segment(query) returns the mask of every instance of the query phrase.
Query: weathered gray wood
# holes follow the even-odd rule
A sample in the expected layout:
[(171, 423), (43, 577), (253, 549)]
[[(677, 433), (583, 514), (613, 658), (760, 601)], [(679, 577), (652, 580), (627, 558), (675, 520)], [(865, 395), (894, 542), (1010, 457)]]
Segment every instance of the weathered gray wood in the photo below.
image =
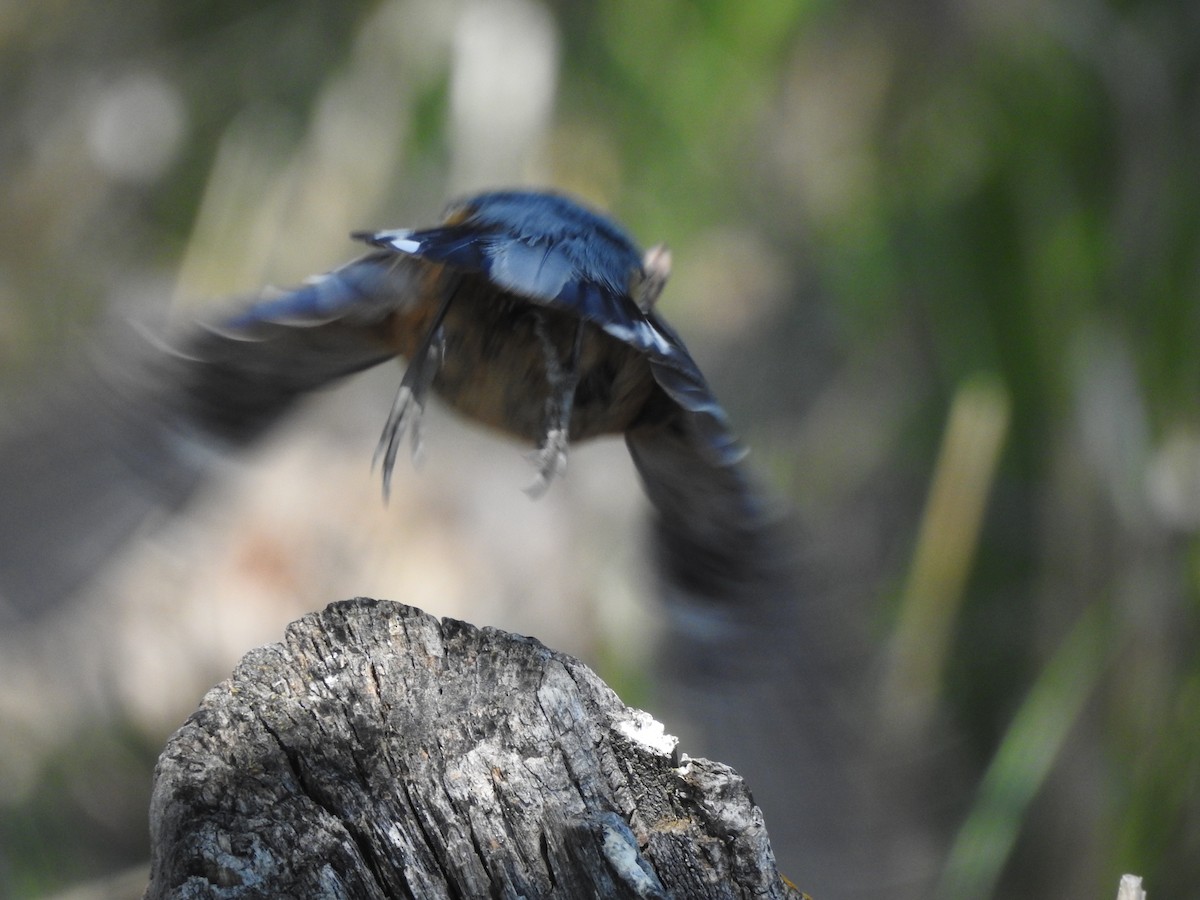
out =
[(682, 756), (649, 715), (627, 708), (599, 678), (579, 662), (525, 637), (430, 616), (404, 605), (361, 599), (331, 605), (290, 625), (282, 642), (252, 651), (171, 739), (158, 764), (151, 812), (152, 870), (147, 897), (395, 897), (399, 898), (546, 897), (682, 898), (799, 897), (777, 874), (763, 821), (740, 777), (725, 765)]

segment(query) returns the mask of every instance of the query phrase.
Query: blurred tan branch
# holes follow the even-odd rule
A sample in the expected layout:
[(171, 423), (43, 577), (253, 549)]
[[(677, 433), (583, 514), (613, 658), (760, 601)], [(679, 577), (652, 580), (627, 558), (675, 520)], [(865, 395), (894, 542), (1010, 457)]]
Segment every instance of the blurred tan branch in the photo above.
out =
[(913, 563), (901, 598), (899, 617), (892, 637), (890, 666), (884, 686), (885, 707), (908, 734), (919, 734), (937, 702), (943, 669), (954, 625), (977, 548), (985, 506), (1009, 424), (1009, 396), (999, 379), (984, 375), (964, 382), (955, 394), (920, 528)]

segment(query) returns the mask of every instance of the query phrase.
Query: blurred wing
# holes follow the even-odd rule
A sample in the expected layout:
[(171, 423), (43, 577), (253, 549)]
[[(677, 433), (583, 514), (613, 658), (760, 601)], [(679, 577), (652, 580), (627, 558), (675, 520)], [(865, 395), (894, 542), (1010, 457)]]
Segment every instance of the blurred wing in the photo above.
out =
[(94, 348), (95, 365), (67, 382), (10, 426), (0, 443), (0, 608), (24, 616), (49, 611), (103, 567), (149, 513), (180, 506), (200, 483), (219, 450), (249, 445), (280, 420), (304, 394), (392, 357), (395, 352), (376, 339), (370, 326), (417, 296), (417, 268), (388, 254), (371, 255), (291, 291), (258, 302), (215, 328), (194, 328), (166, 350), (133, 333)]
[(214, 327), (196, 330), (182, 341), (172, 359), (159, 359), (156, 364), (163, 372), (156, 380), (163, 386), (158, 398), (160, 418), (236, 445), (247, 444), (276, 422), (301, 396), (341, 378), (393, 358), (396, 353), (374, 329), (394, 312), (419, 300), (420, 272), (416, 262), (381, 253), (368, 256), (277, 296), (259, 301)]
[(648, 498), (656, 510), (655, 535), (660, 566), (667, 594), (680, 601), (713, 605), (749, 615), (751, 601), (790, 599), (794, 590), (794, 574), (779, 511), (770, 504), (744, 464), (745, 451), (730, 430), (726, 416), (681, 343), (677, 352), (692, 365), (684, 366), (679, 359), (651, 364), (662, 393), (662, 407), (626, 433), (626, 442)]
[(336, 321), (359, 326), (377, 324), (389, 315), (414, 301), (419, 285), (420, 269), (412, 261), (388, 252), (374, 252), (329, 272), (309, 279), (302, 285), (271, 297), (264, 297), (237, 314), (229, 316), (223, 324), (224, 328), (254, 335), (256, 326), (275, 324), (300, 327), (320, 325)]

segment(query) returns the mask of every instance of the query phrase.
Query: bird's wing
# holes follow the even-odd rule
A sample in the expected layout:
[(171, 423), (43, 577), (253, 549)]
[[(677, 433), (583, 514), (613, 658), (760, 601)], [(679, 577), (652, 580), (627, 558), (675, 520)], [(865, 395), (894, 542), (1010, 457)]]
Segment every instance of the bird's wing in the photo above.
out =
[[(719, 600), (735, 608), (746, 591), (776, 578), (779, 559), (779, 511), (771, 504), (744, 462), (744, 452), (724, 424), (724, 415), (708, 394), (712, 407), (699, 411), (684, 405), (665, 392), (666, 400), (659, 415), (652, 415), (626, 432), (626, 442), (647, 496), (655, 510), (656, 538), (665, 584), (685, 589), (693, 599)], [(698, 406), (701, 385), (687, 384), (687, 400)]]
[(223, 327), (253, 338), (258, 327), (271, 324), (299, 327), (311, 327), (339, 321), (347, 324), (360, 326), (376, 324), (415, 299), (420, 269), (413, 261), (391, 252), (377, 250), (329, 272), (308, 279), (304, 284), (271, 297), (263, 297), (224, 320)]
[(416, 265), (389, 254), (372, 254), (297, 288), (257, 302), (213, 327), (196, 326), (161, 346), (134, 332), (97, 343), (90, 362), (11, 422), (0, 437), (0, 495), (5, 499), (0, 521), (0, 610), (24, 616), (49, 611), (98, 572), (150, 513), (177, 508), (195, 489), (220, 451), (248, 445), (279, 421), (302, 395), (393, 357), (396, 352), (374, 337), (369, 326), (412, 298), (418, 289)]
[(392, 313), (419, 300), (421, 272), (417, 262), (377, 252), (310, 280), (302, 286), (259, 301), (207, 328), (196, 328), (182, 338), (170, 358), (160, 358), (155, 364), (165, 370), (157, 380), (160, 416), (235, 445), (247, 444), (272, 425), (303, 395), (396, 356), (396, 350), (372, 329)]
[(660, 357), (650, 356), (651, 367), (661, 392), (649, 403), (643, 416), (625, 435), (630, 454), (654, 511), (654, 540), (662, 591), (679, 601), (677, 608), (710, 608), (715, 613), (745, 617), (764, 604), (772, 605), (792, 597), (794, 582), (789, 528), (782, 523), (782, 512), (758, 483), (745, 462), (746, 451), (732, 431), (726, 415), (680, 338), (661, 320), (658, 324), (671, 339), (671, 351)]

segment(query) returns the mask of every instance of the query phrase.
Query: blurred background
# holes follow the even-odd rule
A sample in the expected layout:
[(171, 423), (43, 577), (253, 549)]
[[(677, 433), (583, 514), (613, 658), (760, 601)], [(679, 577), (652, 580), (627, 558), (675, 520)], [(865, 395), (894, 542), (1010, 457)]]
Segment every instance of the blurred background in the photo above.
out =
[(575, 448), (567, 477), (535, 504), (519, 491), (531, 474), (518, 449), (432, 410), (421, 470), (400, 466), (386, 507), (368, 462), (401, 370), (388, 365), (317, 398), (259, 449), (229, 462), (183, 515), (158, 517), (68, 605), (0, 615), (0, 896), (139, 896), (144, 886), (151, 769), (167, 736), (250, 647), (279, 639), (287, 622), (341, 597), (370, 594), (533, 635), (592, 664), (628, 701), (658, 714), (691, 755), (713, 755), (743, 772), (763, 807), (782, 870), (820, 900), (841, 897), (1111, 897), (1122, 871), (1145, 875), (1152, 896), (1188, 896), (1200, 879), (1200, 460), (1200, 6), (1170, 1), (959, 2), (398, 0), (106, 3), (0, 4), (0, 426), (16, 430), (39, 413), (37, 397), (108, 331), (190, 321), (269, 284), (289, 284), (353, 257), (351, 229), (432, 224), (447, 198), (482, 187), (548, 184), (614, 212), (644, 244), (669, 242), (676, 271), (659, 307), (680, 330), (748, 443), (758, 472), (795, 510), (805, 581), (787, 629), (691, 657), (684, 619), (655, 602), (640, 493), (622, 442)]

